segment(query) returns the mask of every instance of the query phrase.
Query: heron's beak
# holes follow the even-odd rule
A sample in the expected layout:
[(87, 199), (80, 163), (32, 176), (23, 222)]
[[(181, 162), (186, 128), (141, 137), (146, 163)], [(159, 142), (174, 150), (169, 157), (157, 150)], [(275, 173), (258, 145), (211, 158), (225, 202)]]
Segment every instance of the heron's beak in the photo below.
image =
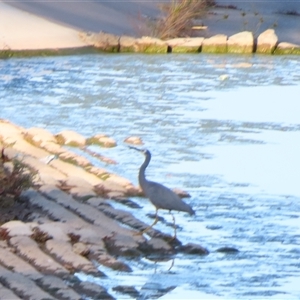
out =
[(131, 149), (133, 149), (140, 152), (142, 152), (144, 151), (140, 149), (132, 146), (127, 146)]

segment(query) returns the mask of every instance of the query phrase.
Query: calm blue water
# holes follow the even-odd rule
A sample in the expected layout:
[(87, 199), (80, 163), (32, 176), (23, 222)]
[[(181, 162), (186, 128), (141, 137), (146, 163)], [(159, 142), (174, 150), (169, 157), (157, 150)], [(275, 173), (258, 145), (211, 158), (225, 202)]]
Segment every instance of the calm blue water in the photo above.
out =
[[(300, 191), (299, 187), (300, 169), (299, 147), (300, 141), (300, 57), (244, 56), (198, 55), (93, 55), (0, 60), (0, 116), (24, 127), (42, 127), (56, 133), (64, 129), (72, 129), (88, 137), (104, 132), (117, 140), (118, 146), (112, 149), (91, 148), (118, 161), (116, 166), (105, 165), (91, 158), (94, 163), (128, 178), (135, 183), (139, 165), (143, 162), (143, 157), (127, 148), (122, 141), (127, 137), (135, 134), (142, 137), (146, 147), (152, 152), (152, 161), (147, 171), (148, 177), (172, 187), (178, 187), (188, 191), (192, 197), (186, 200), (198, 212), (194, 218), (182, 213), (175, 213), (176, 221), (180, 226), (177, 237), (184, 243), (192, 241), (209, 249), (212, 253), (205, 257), (179, 255), (174, 258), (174, 265), (169, 271), (172, 261), (157, 263), (147, 260), (128, 262), (134, 271), (129, 275), (102, 268), (109, 278), (102, 280), (78, 274), (79, 278), (98, 282), (117, 298), (124, 299), (124, 295), (117, 294), (111, 290), (115, 285), (132, 285), (144, 295), (140, 299), (155, 299), (155, 291), (160, 288), (176, 287), (164, 295), (160, 299), (266, 299), (300, 299)], [(153, 206), (143, 199), (132, 199), (144, 207), (136, 210), (112, 203), (116, 207), (128, 210), (140, 218), (152, 222), (145, 214), (154, 212)], [(221, 246), (233, 246), (241, 251), (235, 255), (224, 255), (214, 251)], [(171, 233), (173, 228), (159, 222), (155, 228)], [(172, 221), (167, 212), (159, 212), (168, 221)]]

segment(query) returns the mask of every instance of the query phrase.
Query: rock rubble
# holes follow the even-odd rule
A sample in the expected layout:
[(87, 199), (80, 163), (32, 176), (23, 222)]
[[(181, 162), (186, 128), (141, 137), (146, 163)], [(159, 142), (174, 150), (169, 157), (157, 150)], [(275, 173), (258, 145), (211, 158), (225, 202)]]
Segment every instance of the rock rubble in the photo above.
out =
[(85, 42), (99, 50), (106, 52), (125, 52), (148, 53), (196, 53), (200, 52), (205, 53), (224, 53), (247, 54), (255, 53), (266, 54), (300, 54), (300, 45), (284, 43), (279, 46), (277, 36), (274, 29), (267, 29), (255, 38), (252, 32), (246, 31), (240, 32), (229, 37), (223, 34), (218, 34), (208, 38), (200, 37), (178, 38), (172, 39), (165, 41), (156, 38), (148, 37), (136, 38), (125, 36), (116, 36), (102, 32), (98, 33), (81, 33), (80, 36)]
[[(172, 255), (181, 250), (179, 240), (172, 241), (170, 236), (152, 228), (147, 233), (150, 239), (138, 234), (149, 225), (134, 217), (130, 212), (114, 208), (108, 200), (115, 201), (136, 209), (140, 208), (136, 203), (126, 197), (141, 195), (141, 190), (126, 179), (105, 170), (94, 171), (98, 169), (88, 161), (81, 163), (81, 157), (67, 149), (65, 143), (78, 147), (86, 144), (86, 138), (64, 130), (63, 144), (61, 138), (43, 129), (35, 128), (26, 129), (15, 125), (6, 120), (0, 120), (0, 148), (3, 160), (18, 160), (28, 167), (28, 172), (34, 172), (34, 185), (21, 193), (20, 198), (26, 204), (27, 212), (22, 219), (10, 221), (0, 225), (0, 299), (13, 299), (81, 299), (85, 295), (96, 299), (100, 295), (106, 299), (113, 299), (107, 292), (105, 288), (93, 283), (81, 282), (73, 275), (77, 271), (91, 276), (102, 277), (107, 276), (97, 268), (102, 265), (111, 269), (126, 272), (132, 272), (130, 265), (120, 260), (120, 256), (138, 259), (151, 255), (159, 256)], [(66, 159), (65, 153), (71, 156)], [(14, 167), (13, 163), (8, 170)]]

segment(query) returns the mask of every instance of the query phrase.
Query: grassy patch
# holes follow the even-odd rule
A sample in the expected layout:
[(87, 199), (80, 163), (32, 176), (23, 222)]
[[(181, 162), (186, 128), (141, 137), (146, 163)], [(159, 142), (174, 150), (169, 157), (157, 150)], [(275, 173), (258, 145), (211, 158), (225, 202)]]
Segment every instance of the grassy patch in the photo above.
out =
[(13, 197), (19, 196), (22, 191), (27, 189), (33, 186), (33, 180), (36, 173), (30, 170), (29, 170), (27, 166), (21, 162), (17, 160), (11, 160), (12, 165), (11, 172), (7, 171), (2, 159), (2, 161), (0, 164), (0, 208), (1, 206), (1, 200), (8, 197), (15, 198)]
[(166, 3), (160, 6), (164, 16), (161, 19), (157, 20), (153, 26), (153, 35), (162, 39), (166, 39), (178, 37), (188, 36), (191, 34), (191, 30), (193, 26), (193, 20), (198, 17), (202, 16), (207, 10), (211, 6), (215, 4), (215, 2), (210, 0), (172, 0), (171, 3)]
[(8, 160), (4, 153), (4, 148), (0, 153), (0, 212), (1, 210), (0, 219), (0, 224), (4, 223), (11, 220), (22, 219), (27, 212), (26, 205), (20, 201), (20, 195), (22, 191), (34, 186), (34, 179), (36, 175), (36, 172), (30, 169), (24, 164), (17, 160)]

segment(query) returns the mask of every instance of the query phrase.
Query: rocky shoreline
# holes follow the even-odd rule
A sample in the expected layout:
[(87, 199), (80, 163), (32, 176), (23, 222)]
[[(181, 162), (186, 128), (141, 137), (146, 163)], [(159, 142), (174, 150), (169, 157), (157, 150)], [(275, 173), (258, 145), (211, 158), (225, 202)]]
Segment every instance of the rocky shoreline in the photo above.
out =
[[(180, 252), (198, 255), (208, 254), (207, 250), (199, 245), (192, 244), (182, 245), (180, 241), (160, 231), (152, 229), (147, 232), (149, 239), (137, 234), (149, 225), (136, 218), (127, 211), (114, 208), (108, 201), (114, 201), (135, 209), (140, 209), (139, 205), (127, 197), (141, 195), (141, 190), (126, 179), (94, 166), (85, 158), (78, 155), (65, 148), (65, 144), (75, 147), (86, 147), (88, 143), (109, 147), (115, 146), (114, 140), (106, 135), (97, 135), (89, 139), (71, 131), (64, 131), (55, 135), (44, 129), (38, 128), (25, 129), (6, 120), (0, 120), (0, 147), (3, 167), (7, 173), (12, 172), (13, 166), (12, 161), (17, 160), (26, 165), (34, 174), (34, 186), (22, 192), (14, 206), (23, 207), (14, 220), (6, 222), (0, 226), (0, 299), (82, 299), (89, 296), (95, 299), (112, 299), (104, 287), (88, 282), (80, 282), (73, 273), (80, 272), (97, 277), (107, 276), (97, 269), (102, 265), (111, 269), (130, 273), (132, 267), (117, 258), (122, 257), (141, 259), (150, 255), (158, 258), (173, 255)], [(132, 138), (128, 140), (133, 143), (140, 143), (140, 139)], [(100, 157), (111, 163), (108, 158)]]
[(165, 41), (155, 38), (148, 37), (136, 38), (125, 36), (118, 36), (102, 32), (98, 33), (81, 33), (80, 36), (89, 45), (104, 52), (113, 53), (119, 52), (124, 53), (184, 53), (213, 53), (218, 54), (222, 53), (235, 54), (250, 54), (254, 53), (261, 54), (275, 54), (279, 55), (288, 54), (300, 55), (300, 45), (284, 42), (279, 42), (274, 29), (269, 29), (261, 33), (255, 40), (253, 33), (249, 31), (243, 31), (228, 37), (227, 35), (221, 34), (216, 35), (209, 38), (200, 37), (178, 38)]
[(103, 32), (96, 33), (90, 32), (83, 32), (79, 33), (79, 37), (86, 46), (75, 48), (49, 49), (33, 50), (14, 50), (10, 49), (0, 50), (0, 58), (7, 58), (16, 56), (63, 55), (87, 53), (135, 53), (156, 54), (175, 53), (173, 54), (186, 53), (235, 54), (257, 54), (280, 55), (300, 55), (300, 45), (286, 42), (280, 42), (274, 29), (268, 29), (255, 38), (251, 31), (245, 31), (229, 36), (222, 34), (218, 34), (209, 38), (199, 37), (176, 38), (164, 41), (159, 39), (145, 36), (140, 38), (136, 38), (129, 36), (119, 36)]
[[(162, 40), (146, 36), (148, 30), (142, 31), (143, 26), (148, 26), (146, 19), (140, 19), (132, 13), (137, 7), (132, 3), (122, 3), (117, 10), (112, 4), (95, 3), (85, 4), (84, 11), (81, 3), (74, 3), (66, 9), (65, 14), (61, 13), (57, 8), (62, 8), (63, 4), (55, 3), (48, 3), (50, 12), (44, 8), (29, 4), (15, 3), (11, 5), (0, 1), (1, 14), (0, 23), (0, 30), (2, 34), (0, 38), (0, 58), (57, 55), (66, 55), (87, 53), (207, 53), (250, 54), (254, 53), (284, 55), (300, 55), (300, 46), (297, 33), (299, 29), (298, 23), (299, 14), (296, 9), (298, 4), (262, 3), (256, 4), (252, 7), (242, 2), (237, 5), (226, 5), (219, 3), (213, 8), (191, 28), (191, 37), (178, 38), (167, 40)], [(153, 18), (159, 14), (160, 10), (154, 3), (147, 3), (144, 7), (144, 15)], [(89, 17), (94, 14), (96, 9), (102, 12), (94, 20)], [(112, 19), (107, 20), (105, 12), (108, 8)], [(72, 13), (72, 9), (77, 12), (76, 18)], [(138, 26), (130, 24), (130, 20)], [(276, 28), (277, 35), (274, 30), (269, 28)]]

